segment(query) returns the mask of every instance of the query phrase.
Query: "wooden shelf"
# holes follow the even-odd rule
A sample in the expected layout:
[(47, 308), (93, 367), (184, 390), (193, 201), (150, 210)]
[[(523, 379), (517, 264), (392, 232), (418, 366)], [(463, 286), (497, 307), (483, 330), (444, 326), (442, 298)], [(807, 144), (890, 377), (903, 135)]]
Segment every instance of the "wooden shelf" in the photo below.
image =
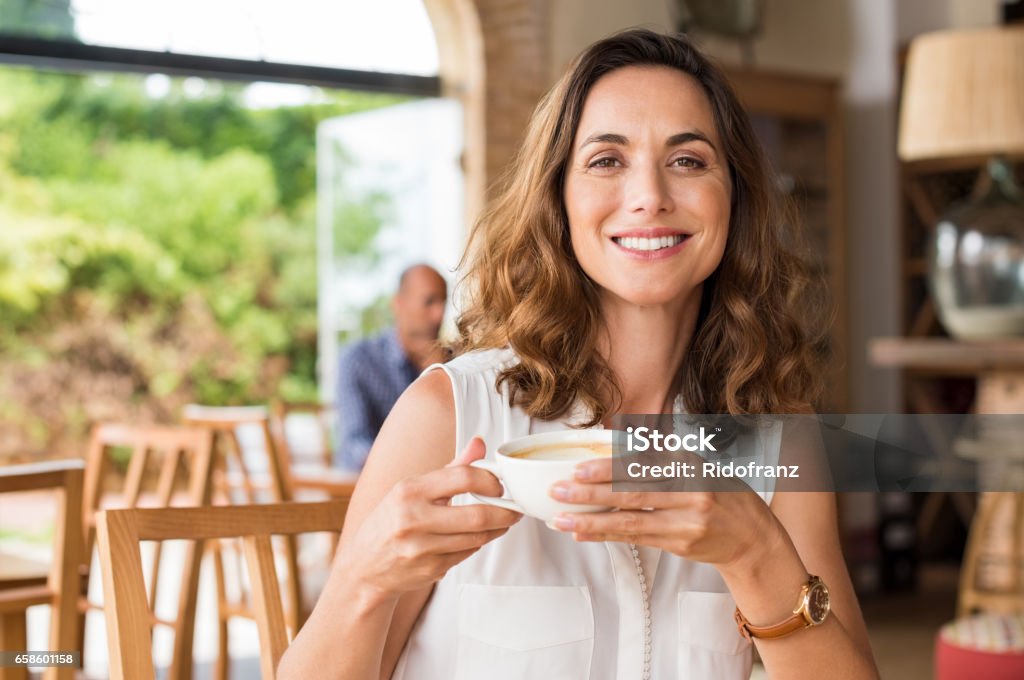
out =
[[(902, 368), (910, 372), (910, 378), (940, 378), (965, 376), (977, 378), (977, 388), (972, 411), (979, 413), (1002, 414), (1024, 413), (1024, 338), (980, 342), (965, 342), (939, 338), (909, 338), (898, 337), (874, 339), (869, 346), (870, 361), (876, 365)], [(934, 391), (919, 380), (909, 379), (906, 386), (914, 412), (931, 413), (946, 412), (946, 408), (935, 398)]]
[(941, 338), (924, 338), (893, 337), (875, 339), (869, 343), (869, 360), (877, 366), (897, 367), (944, 375), (975, 375), (991, 372), (1024, 371), (1024, 338), (993, 341), (964, 342)]

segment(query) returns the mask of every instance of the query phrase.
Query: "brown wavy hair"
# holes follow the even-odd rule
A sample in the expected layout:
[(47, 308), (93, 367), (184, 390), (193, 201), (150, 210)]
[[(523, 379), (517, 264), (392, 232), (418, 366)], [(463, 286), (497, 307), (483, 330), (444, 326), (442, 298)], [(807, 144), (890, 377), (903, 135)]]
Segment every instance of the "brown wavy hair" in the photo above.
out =
[(511, 347), (521, 361), (500, 372), (495, 389), (507, 382), (512, 401), (532, 416), (548, 420), (563, 417), (579, 402), (591, 413), (590, 427), (618, 408), (622, 397), (614, 376), (596, 346), (603, 327), (597, 287), (578, 265), (572, 248), (564, 202), (565, 174), (584, 103), (593, 85), (606, 73), (628, 66), (666, 66), (686, 73), (699, 83), (710, 102), (732, 180), (731, 219), (723, 260), (705, 283), (696, 329), (676, 377), (688, 412), (698, 414), (790, 413), (807, 411), (821, 394), (826, 325), (809, 313), (823, 310), (821, 277), (809, 266), (790, 203), (783, 196), (747, 117), (722, 72), (683, 37), (672, 37), (636, 28), (605, 38), (586, 49), (534, 110), (524, 144), (503, 179), (502, 189), (474, 226), (463, 262), (462, 292), (463, 311), (458, 320), (457, 351)]

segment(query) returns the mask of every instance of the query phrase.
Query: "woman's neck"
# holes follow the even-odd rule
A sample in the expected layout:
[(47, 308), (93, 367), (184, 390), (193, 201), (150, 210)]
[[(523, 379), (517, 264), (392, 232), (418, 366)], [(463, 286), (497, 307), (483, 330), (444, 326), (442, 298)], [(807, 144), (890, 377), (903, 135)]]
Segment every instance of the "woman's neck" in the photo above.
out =
[(622, 401), (616, 411), (625, 414), (670, 412), (678, 386), (675, 381), (695, 329), (700, 306), (701, 293), (699, 288), (686, 301), (663, 307), (639, 307), (618, 299), (602, 300), (602, 312), (606, 333), (600, 337), (598, 348), (614, 375), (621, 393)]

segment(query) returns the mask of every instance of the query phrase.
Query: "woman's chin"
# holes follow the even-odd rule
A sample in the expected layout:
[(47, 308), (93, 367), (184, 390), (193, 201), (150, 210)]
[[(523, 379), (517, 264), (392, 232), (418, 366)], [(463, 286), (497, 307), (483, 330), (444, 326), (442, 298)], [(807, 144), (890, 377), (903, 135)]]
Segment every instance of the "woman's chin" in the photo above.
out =
[[(686, 300), (691, 296), (680, 293), (678, 290), (660, 291), (645, 288), (632, 290), (612, 291), (606, 298), (616, 306), (631, 307), (642, 309), (661, 309), (666, 308), (679, 309), (686, 306)], [(695, 292), (690, 295), (700, 294)]]

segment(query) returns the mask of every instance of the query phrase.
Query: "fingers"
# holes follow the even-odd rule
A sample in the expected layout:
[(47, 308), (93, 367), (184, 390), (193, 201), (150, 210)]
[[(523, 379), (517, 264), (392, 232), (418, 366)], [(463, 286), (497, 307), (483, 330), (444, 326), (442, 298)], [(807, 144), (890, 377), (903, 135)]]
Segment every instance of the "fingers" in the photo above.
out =
[(551, 496), (557, 500), (569, 503), (611, 506), (624, 509), (667, 508), (685, 507), (705, 504), (710, 492), (626, 491), (614, 491), (611, 484), (605, 483), (600, 484), (569, 482), (559, 482), (552, 486), (549, 492)]
[[(504, 508), (481, 504), (449, 506), (435, 501), (438, 496), (449, 496), (467, 489), (474, 490), (487, 495), (500, 495), (501, 489), (496, 480), (486, 471), (464, 466), (440, 470), (420, 478), (405, 480), (394, 488), (395, 497), (390, 516), (392, 534), (398, 539), (415, 539), (423, 535), (475, 533), (507, 528), (521, 519), (521, 514)], [(498, 487), (492, 488), (491, 483)]]
[(452, 568), (477, 552), (479, 548), (472, 549), (444, 554), (440, 556), (439, 565), (440, 572), (442, 575)]
[(487, 531), (469, 532), (453, 534), (440, 534), (424, 536), (423, 551), (438, 554), (444, 554), (459, 553), (467, 551), (474, 551), (507, 533), (509, 527), (505, 527)]
[[(659, 462), (659, 459), (649, 456), (640, 456), (635, 454), (593, 459), (581, 462), (575, 467), (575, 480), (590, 483), (597, 483), (612, 482), (616, 471), (621, 479), (627, 479), (626, 471), (631, 463), (635, 462), (651, 464)], [(673, 454), (673, 460), (683, 459), (689, 462), (697, 461), (697, 465), (704, 460), (691, 454)], [(676, 481), (670, 480), (652, 479), (651, 482)]]
[(414, 530), (432, 534), (451, 534), (484, 532), (507, 528), (516, 523), (524, 516), (519, 512), (484, 504), (469, 504), (471, 505), (447, 506), (431, 505), (423, 508), (416, 521)]
[(467, 465), (473, 461), (481, 459), (486, 456), (486, 448), (484, 440), (479, 437), (473, 437), (462, 452), (450, 463), (445, 467), (453, 467), (461, 465)]
[(470, 492), (488, 496), (501, 496), (503, 492), (502, 486), (493, 474), (485, 470), (464, 464), (456, 464), (427, 473), (421, 476), (403, 480), (396, 485), (395, 492), (410, 501), (423, 500), (430, 502), (447, 499), (459, 494)]
[(556, 518), (555, 525), (559, 530), (573, 532), (575, 540), (591, 542), (610, 541), (645, 545), (671, 550), (699, 539), (706, 533), (700, 522), (689, 520), (687, 511), (644, 511), (640, 510), (603, 513), (567, 513)]
[(649, 475), (646, 471), (637, 477), (638, 472), (631, 472), (633, 465), (640, 464), (639, 470), (660, 466), (670, 462), (678, 463), (683, 462), (693, 466), (691, 470), (703, 470), (704, 460), (694, 455), (685, 452), (676, 454), (664, 459), (653, 458), (650, 454), (641, 456), (635, 455), (590, 460), (579, 463), (574, 470), (574, 481), (591, 484), (600, 484), (616, 481), (628, 483), (628, 487), (634, 489), (641, 487), (660, 492), (721, 491), (746, 491), (752, 487), (740, 478), (716, 477), (708, 477), (701, 473), (694, 472), (689, 476), (678, 477)]
[(653, 533), (664, 530), (665, 520), (664, 515), (642, 510), (625, 510), (616, 512), (594, 513), (565, 513), (555, 518), (555, 526), (560, 530), (583, 534), (617, 535), (634, 536)]
[(589, 483), (612, 482), (613, 464), (612, 458), (601, 458), (586, 461), (579, 463), (575, 469), (575, 479)]
[(641, 478), (632, 477), (628, 472), (631, 461), (636, 457), (632, 457), (594, 459), (579, 463), (575, 468), (573, 481), (589, 484), (605, 484), (615, 481), (628, 483), (628, 488), (635, 489), (641, 487), (653, 492), (682, 491), (695, 490), (695, 486), (687, 483), (688, 479), (647, 477)]

